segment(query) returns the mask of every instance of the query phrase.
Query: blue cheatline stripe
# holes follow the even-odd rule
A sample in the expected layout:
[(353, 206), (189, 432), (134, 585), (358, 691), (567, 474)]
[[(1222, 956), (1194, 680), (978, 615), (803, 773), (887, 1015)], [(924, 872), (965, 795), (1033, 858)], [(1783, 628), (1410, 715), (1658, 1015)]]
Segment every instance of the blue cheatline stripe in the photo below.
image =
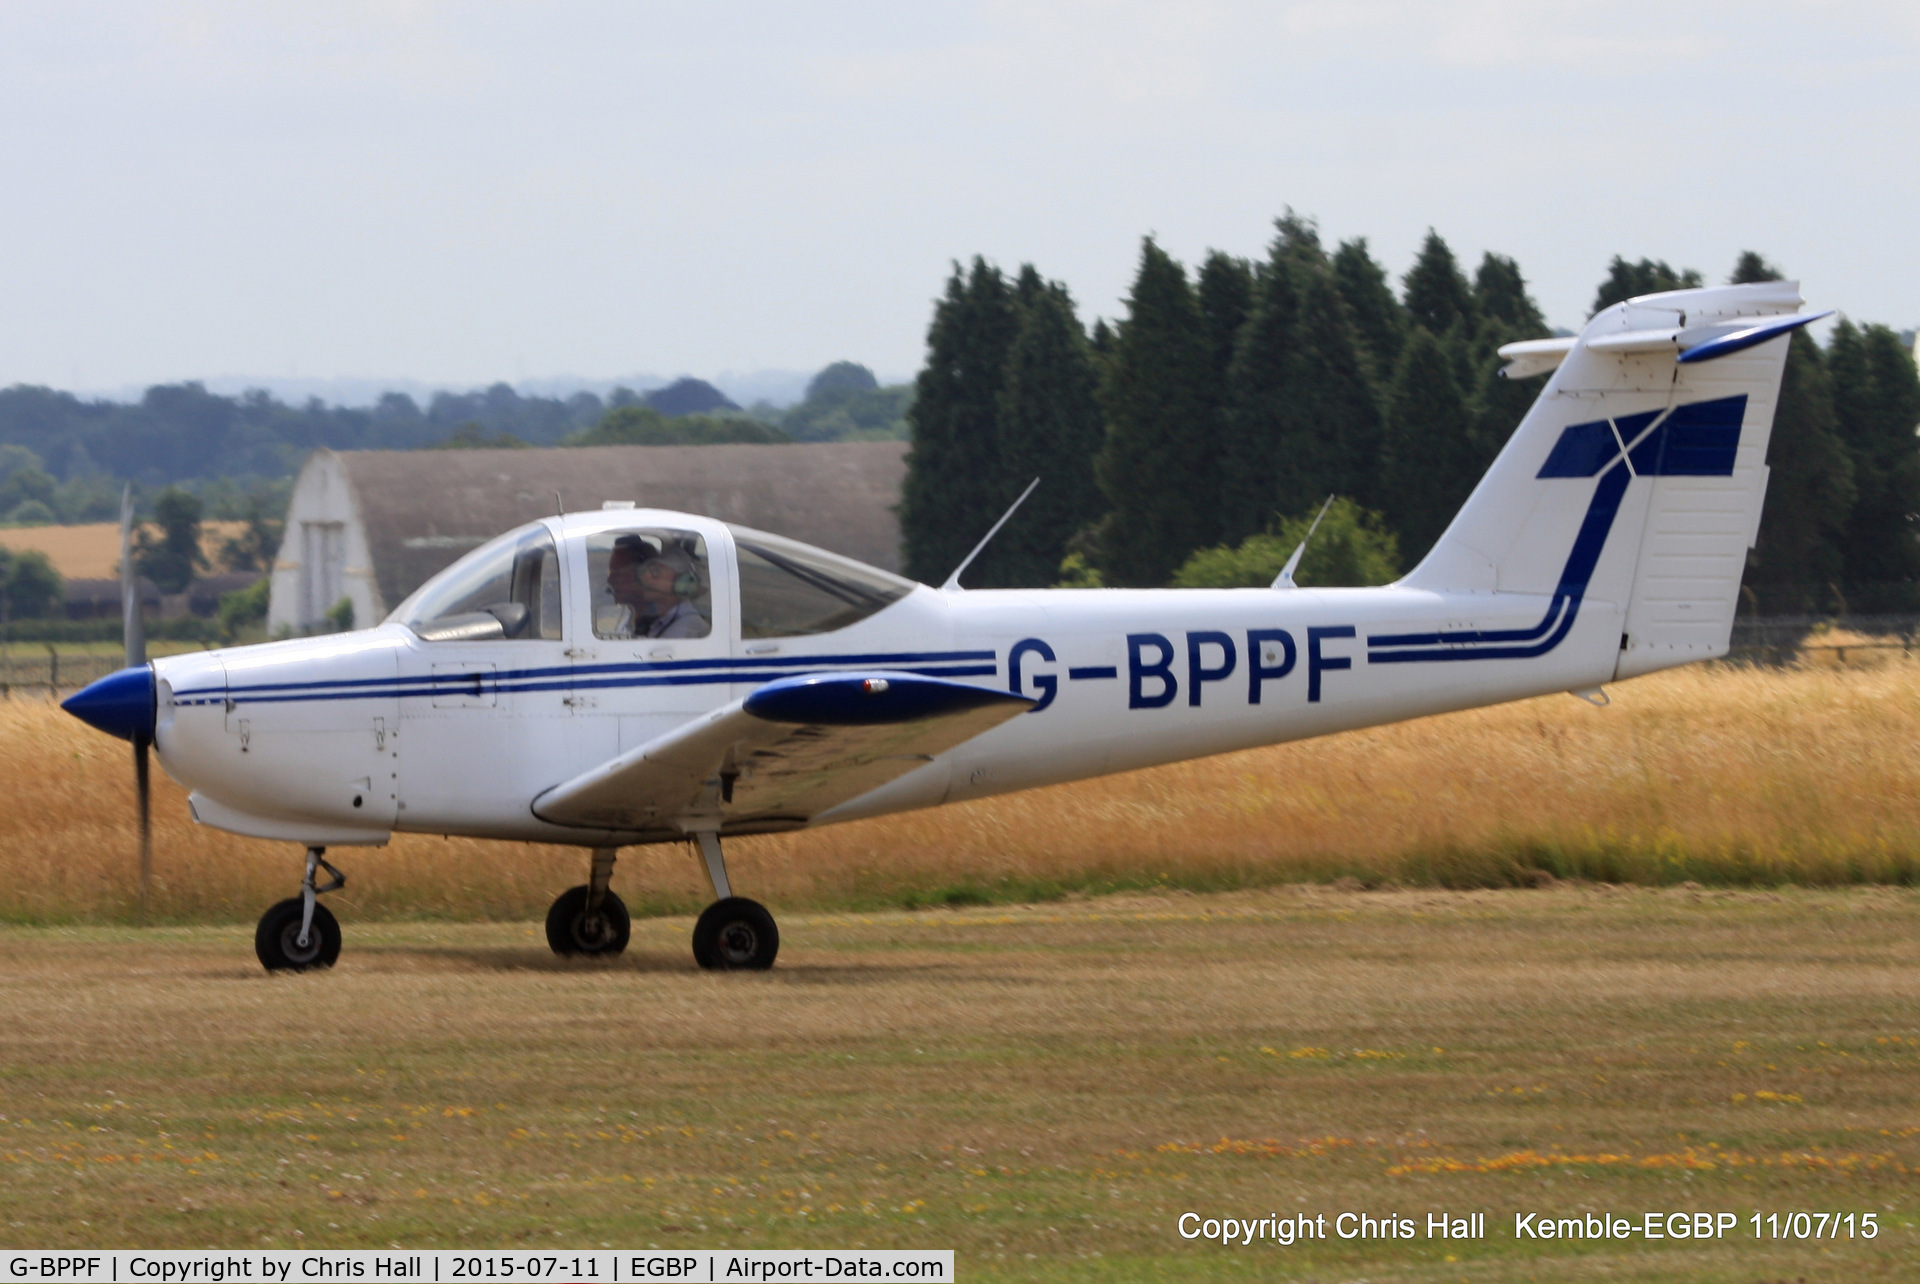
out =
[[(736, 682), (764, 683), (776, 679), (835, 673), (841, 670), (795, 669), (788, 671), (756, 670), (744, 673), (689, 674), (599, 679), (586, 681), (559, 678), (542, 681), (505, 682), (484, 673), (411, 678), (408, 685), (377, 691), (303, 691), (261, 695), (243, 693), (230, 697), (235, 706), (275, 703), (293, 703), (461, 695), (489, 695), (571, 690), (708, 685), (725, 685)], [(920, 676), (950, 678), (997, 675), (997, 665), (904, 666), (889, 670)], [(224, 699), (212, 698), (194, 702), (201, 704), (222, 704)]]
[[(750, 674), (755, 669), (790, 669), (794, 664), (888, 666), (935, 663), (996, 662), (994, 650), (882, 653), (793, 657), (723, 657), (684, 660), (573, 666), (550, 666), (505, 671), (487, 676), (487, 681), (501, 683), (610, 674), (690, 673), (705, 670), (727, 670), (729, 677), (693, 677), (688, 682), (763, 680)], [(425, 681), (471, 685), (473, 674), (345, 679), (250, 684), (228, 688), (197, 688), (175, 692), (175, 703), (186, 703), (199, 696), (215, 702), (244, 697), (256, 701), (274, 693), (316, 692), (325, 689), (343, 698), (352, 693), (386, 696)]]

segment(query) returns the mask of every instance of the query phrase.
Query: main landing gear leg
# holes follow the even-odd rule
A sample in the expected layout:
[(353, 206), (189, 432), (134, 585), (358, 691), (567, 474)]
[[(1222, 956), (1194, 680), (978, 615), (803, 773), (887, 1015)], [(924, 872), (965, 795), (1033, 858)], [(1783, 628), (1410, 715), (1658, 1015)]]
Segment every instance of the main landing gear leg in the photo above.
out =
[(593, 850), (588, 884), (568, 890), (555, 900), (546, 919), (546, 933), (550, 947), (556, 954), (614, 956), (625, 950), (630, 938), (630, 915), (620, 898), (608, 889), (618, 849), (604, 846)]
[(700, 830), (695, 836), (717, 899), (702, 913), (693, 931), (693, 951), (698, 966), (708, 970), (766, 970), (772, 967), (779, 948), (778, 930), (770, 913), (757, 902), (732, 895), (718, 833)]
[[(318, 896), (345, 886), (345, 876), (324, 859), (324, 847), (308, 847), (300, 897), (279, 902), (264, 913), (256, 929), (256, 955), (268, 971), (296, 971), (333, 966), (339, 955), (342, 937), (338, 922), (327, 908), (317, 903)], [(316, 872), (324, 868), (331, 880), (322, 886), (316, 883)]]

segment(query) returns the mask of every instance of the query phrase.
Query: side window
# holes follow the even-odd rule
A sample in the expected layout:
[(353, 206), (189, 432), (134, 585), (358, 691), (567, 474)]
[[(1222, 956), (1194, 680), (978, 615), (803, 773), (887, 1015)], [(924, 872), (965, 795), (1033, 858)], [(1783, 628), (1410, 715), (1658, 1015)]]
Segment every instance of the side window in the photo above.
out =
[(588, 578), (593, 590), (592, 620), (594, 636), (604, 639), (662, 638), (701, 638), (712, 631), (711, 583), (707, 549), (702, 537), (693, 532), (668, 528), (604, 532), (587, 537)]
[(887, 572), (786, 538), (733, 526), (737, 554), (743, 639), (818, 634), (844, 628), (877, 612), (910, 593), (914, 584)]
[(428, 582), (394, 614), (426, 642), (561, 639), (562, 606), (559, 561), (554, 541), (543, 525), (512, 532), (475, 550)]

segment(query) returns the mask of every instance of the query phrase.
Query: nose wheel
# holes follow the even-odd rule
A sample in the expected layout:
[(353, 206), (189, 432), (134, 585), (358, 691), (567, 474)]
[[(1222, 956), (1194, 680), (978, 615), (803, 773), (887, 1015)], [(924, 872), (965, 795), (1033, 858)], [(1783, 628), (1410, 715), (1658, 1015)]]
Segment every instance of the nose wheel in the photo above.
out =
[[(282, 901), (267, 910), (256, 927), (256, 955), (267, 971), (301, 971), (334, 966), (341, 950), (342, 934), (337, 920), (326, 907), (317, 903), (317, 896), (343, 887), (346, 877), (324, 859), (324, 847), (310, 847), (307, 852), (301, 896)], [(316, 882), (316, 873), (323, 868), (331, 878), (324, 886)]]

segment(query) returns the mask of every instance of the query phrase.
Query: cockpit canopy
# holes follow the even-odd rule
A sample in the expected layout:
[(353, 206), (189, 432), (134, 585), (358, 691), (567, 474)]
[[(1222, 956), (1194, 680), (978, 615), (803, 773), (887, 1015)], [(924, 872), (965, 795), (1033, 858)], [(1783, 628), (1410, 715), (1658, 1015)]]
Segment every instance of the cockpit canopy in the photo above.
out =
[(727, 523), (724, 537), (712, 542), (698, 530), (651, 522), (636, 511), (634, 525), (565, 534), (559, 544), (545, 521), (515, 529), (474, 550), (422, 586), (389, 617), (428, 642), (563, 639), (572, 596), (568, 589), (568, 566), (583, 566), (590, 597), (575, 623), (575, 635), (607, 639), (708, 637), (713, 631), (716, 594), (733, 605), (740, 639), (795, 637), (833, 632), (860, 622), (911, 593), (913, 582), (874, 567), (783, 537)]

